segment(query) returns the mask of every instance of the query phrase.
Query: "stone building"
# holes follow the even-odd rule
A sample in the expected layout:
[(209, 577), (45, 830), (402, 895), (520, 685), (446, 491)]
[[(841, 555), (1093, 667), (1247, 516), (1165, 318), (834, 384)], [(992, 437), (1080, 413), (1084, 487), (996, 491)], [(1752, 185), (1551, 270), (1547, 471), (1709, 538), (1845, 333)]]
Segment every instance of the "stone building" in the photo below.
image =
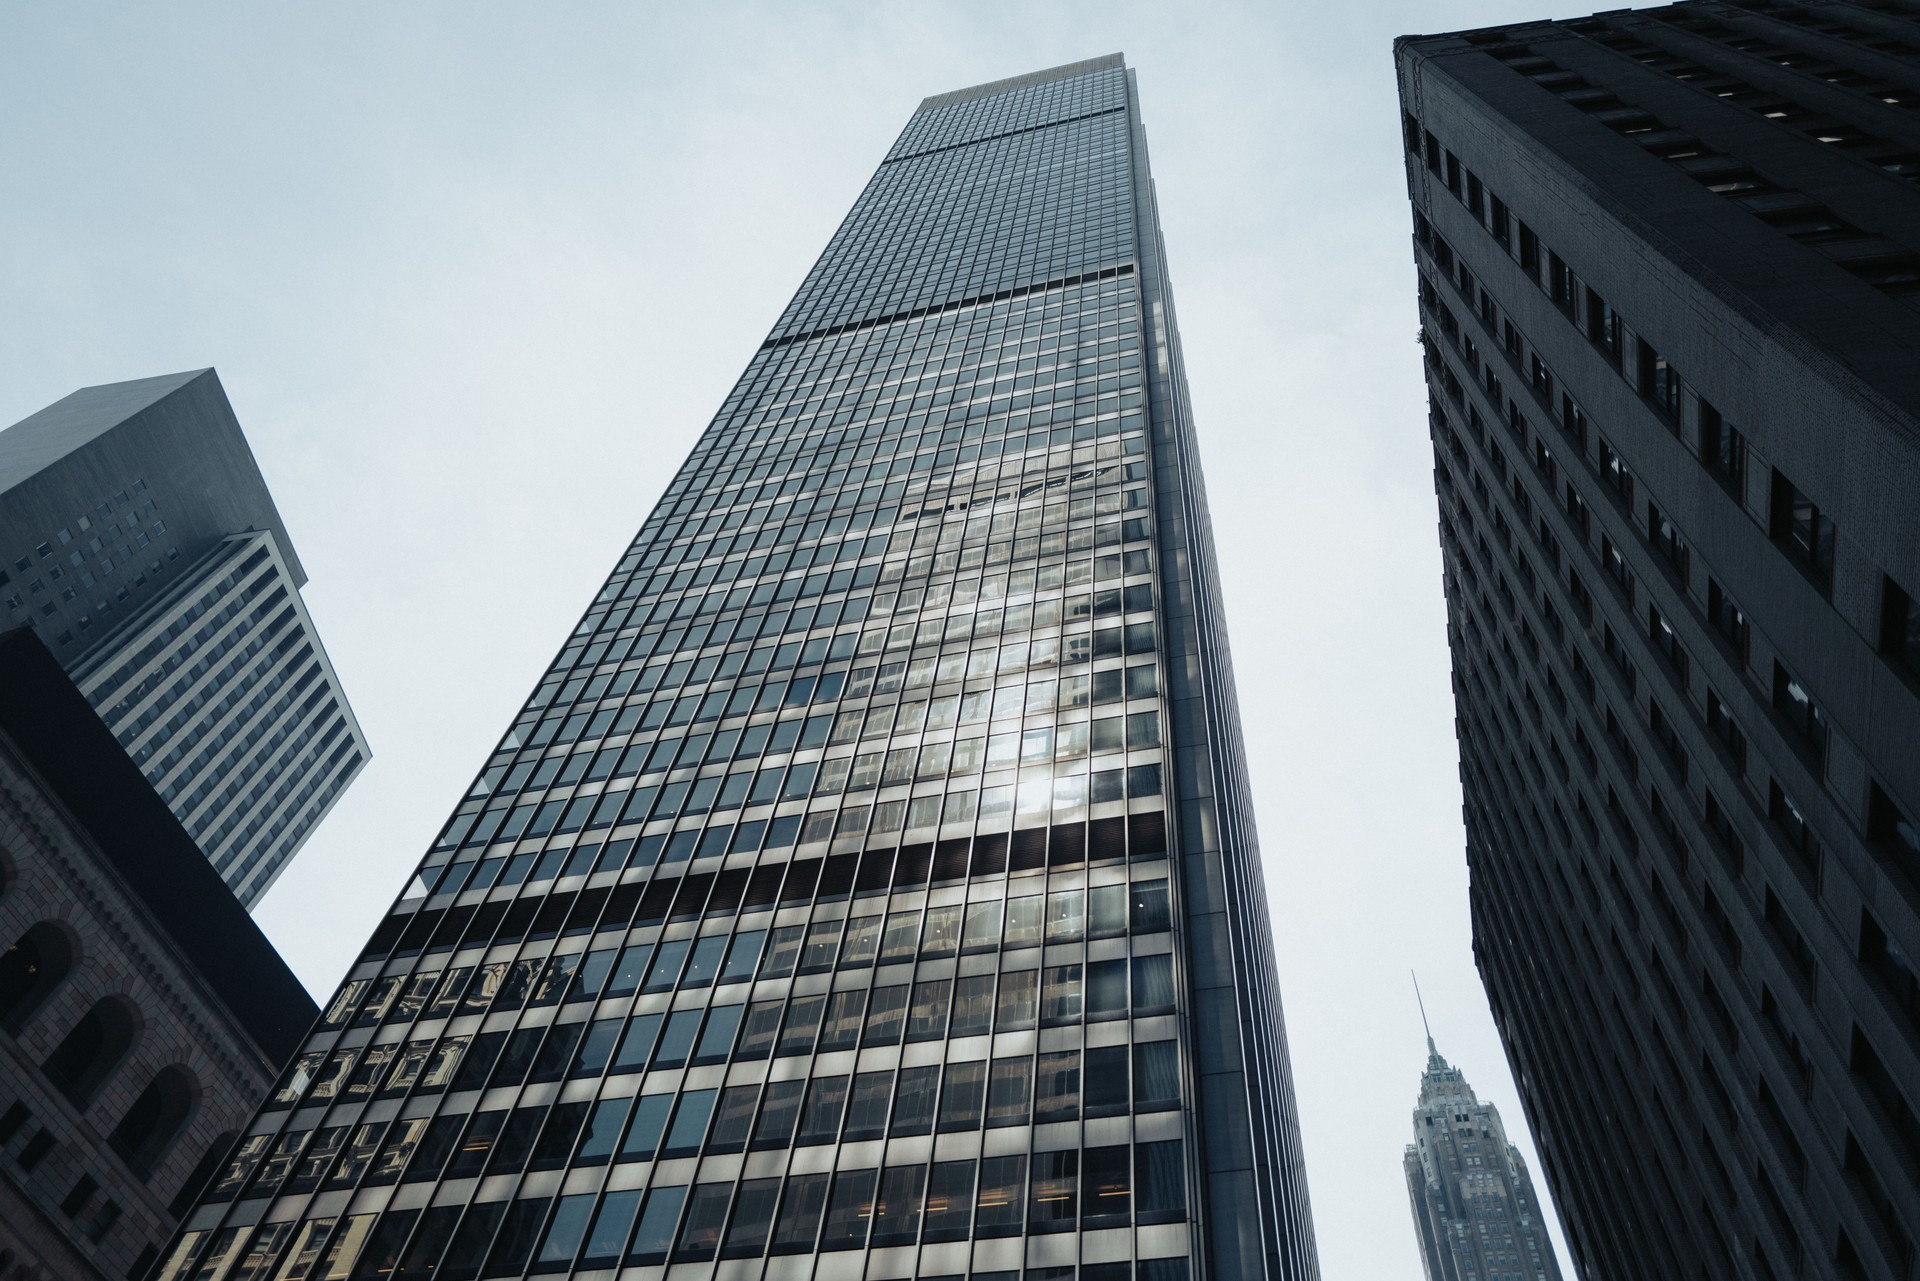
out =
[(12, 1280), (140, 1277), (316, 1015), (313, 1003), (178, 822), (38, 639), (24, 628), (0, 635), (0, 944), (0, 1263), (0, 1277)]

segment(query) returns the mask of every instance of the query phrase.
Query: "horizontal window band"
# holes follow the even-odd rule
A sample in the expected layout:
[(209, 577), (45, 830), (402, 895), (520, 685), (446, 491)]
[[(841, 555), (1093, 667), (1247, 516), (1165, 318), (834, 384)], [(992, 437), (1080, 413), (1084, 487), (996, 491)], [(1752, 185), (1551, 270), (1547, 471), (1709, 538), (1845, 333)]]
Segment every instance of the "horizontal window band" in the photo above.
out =
[(890, 157), (882, 161), (882, 166), (942, 153), (1001, 139), (1039, 131), (1071, 123), (1122, 113), (1127, 109), (1122, 105), (1005, 131), (898, 156)]
[(878, 317), (766, 340), (760, 350), (770, 350), (817, 339), (906, 321), (980, 305), (1134, 274), (1134, 263), (1125, 263), (1118, 266), (1062, 277), (1031, 285), (1026, 285)]

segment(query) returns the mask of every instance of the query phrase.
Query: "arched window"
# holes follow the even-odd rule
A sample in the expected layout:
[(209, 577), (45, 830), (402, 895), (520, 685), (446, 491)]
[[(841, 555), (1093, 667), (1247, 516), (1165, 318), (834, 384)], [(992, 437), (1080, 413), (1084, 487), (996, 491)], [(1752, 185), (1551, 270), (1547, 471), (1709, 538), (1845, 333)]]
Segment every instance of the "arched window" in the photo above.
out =
[(97, 1002), (44, 1061), (43, 1070), (50, 1080), (77, 1107), (85, 1108), (99, 1087), (130, 1048), (138, 1025), (137, 1016), (130, 1003), (119, 997), (106, 997)]
[(158, 1072), (124, 1115), (109, 1138), (110, 1145), (141, 1175), (150, 1175), (169, 1149), (192, 1110), (197, 1093), (195, 1080), (184, 1068), (173, 1064)]
[(75, 952), (66, 932), (52, 922), (42, 921), (29, 928), (0, 958), (0, 1025), (17, 1034), (71, 970)]

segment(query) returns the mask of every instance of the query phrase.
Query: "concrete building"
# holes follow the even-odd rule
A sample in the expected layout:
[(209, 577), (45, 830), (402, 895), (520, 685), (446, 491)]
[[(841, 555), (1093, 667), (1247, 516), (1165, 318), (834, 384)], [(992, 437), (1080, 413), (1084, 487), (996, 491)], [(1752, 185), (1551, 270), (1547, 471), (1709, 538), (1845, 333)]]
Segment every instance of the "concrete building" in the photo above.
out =
[(607, 1276), (1052, 1281), (1314, 1278), (1317, 1272), (1274, 964), (1202, 486), (1133, 76), (1117, 55), (933, 97), (922, 104), (449, 820), (164, 1263), (160, 1276)]
[(9, 626), (31, 626), (83, 690), (237, 896), (249, 907), (262, 896), (371, 754), (298, 592), (307, 579), (214, 371), (203, 370), (80, 390), (0, 433), (0, 615)]
[(191, 1200), (210, 1177), (317, 1013), (310, 999), (40, 642), (24, 628), (0, 634), (0, 944), (0, 1251), (0, 1275), (11, 1281), (117, 1281), (144, 1276)]
[(1559, 1281), (1561, 1274), (1543, 1211), (1523, 1156), (1508, 1140), (1497, 1107), (1479, 1101), (1462, 1073), (1439, 1055), (1429, 1035), (1429, 1054), (1413, 1119), (1415, 1141), (1405, 1148), (1403, 1162), (1426, 1281)]
[(1700, 3), (1400, 41), (1397, 52), (1460, 740), (1476, 954), (1579, 1271), (1586, 1277), (1911, 1277), (1920, 1209), (1920, 608), (1920, 13), (1908, 0)]

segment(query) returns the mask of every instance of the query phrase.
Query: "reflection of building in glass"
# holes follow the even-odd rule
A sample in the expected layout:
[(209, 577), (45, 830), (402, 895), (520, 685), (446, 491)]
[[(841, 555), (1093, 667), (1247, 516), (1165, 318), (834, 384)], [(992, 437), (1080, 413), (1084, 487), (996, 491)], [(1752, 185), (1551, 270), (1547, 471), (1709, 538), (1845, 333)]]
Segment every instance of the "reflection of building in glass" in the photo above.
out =
[(1117, 56), (933, 98), (914, 117), (388, 915), (189, 1226), (163, 1276), (347, 1274), (469, 1278), (690, 1264), (730, 1277), (906, 1278), (939, 1276), (1312, 1278), (1316, 1271), (1263, 894), (1200, 480), (1132, 82)]
[(1911, 1277), (1920, 1222), (1920, 465), (1920, 32), (1911, 3), (1712, 1), (1401, 41), (1398, 55), (1460, 743), (1476, 954), (1576, 1267), (1594, 1277)]
[(299, 594), (306, 578), (215, 372), (206, 370), (81, 389), (0, 434), (0, 606), (10, 625), (30, 625), (59, 660), (242, 902), (251, 906), (264, 894), (371, 754)]

